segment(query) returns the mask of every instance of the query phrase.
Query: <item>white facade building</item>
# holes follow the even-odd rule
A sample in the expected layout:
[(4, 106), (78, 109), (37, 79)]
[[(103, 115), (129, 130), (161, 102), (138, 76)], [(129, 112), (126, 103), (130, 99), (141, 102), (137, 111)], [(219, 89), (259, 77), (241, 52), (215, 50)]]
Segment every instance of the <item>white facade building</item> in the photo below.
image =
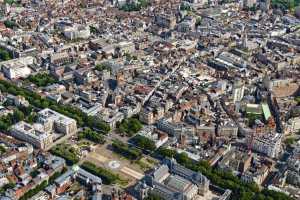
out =
[(62, 137), (60, 135), (72, 135), (76, 133), (77, 129), (76, 120), (70, 118), (54, 111), (50, 109), (46, 108), (47, 109), (41, 110), (38, 114), (38, 122), (32, 125), (22, 121), (12, 126), (11, 135), (16, 138), (27, 142), (40, 149), (49, 149), (52, 145), (55, 140)]
[(75, 134), (77, 130), (77, 125), (76, 120), (73, 119), (54, 111), (48, 108), (41, 110), (38, 114), (38, 122), (42, 124), (44, 126), (44, 130), (47, 132), (51, 132), (54, 131), (60, 133), (62, 133), (66, 135)]
[(34, 58), (29, 56), (30, 57), (24, 57), (16, 59), (10, 60), (3, 62), (0, 63), (1, 69), (5, 76), (9, 79), (25, 78), (29, 76), (31, 73), (31, 69), (27, 66), (34, 63)]
[(233, 86), (233, 101), (234, 103), (238, 101), (241, 101), (244, 96), (245, 87), (243, 83), (240, 81), (236, 81)]
[[(255, 137), (252, 142), (252, 149), (256, 151), (266, 155), (272, 158), (277, 158), (281, 150), (281, 144), (283, 136), (283, 135), (279, 133), (274, 133), (276, 134), (268, 134), (260, 136)], [(252, 137), (248, 136), (246, 141), (249, 142), (250, 142), (251, 138)]]
[(69, 26), (65, 27), (63, 32), (65, 36), (66, 37), (70, 40), (77, 39), (88, 39), (90, 36), (90, 30), (89, 26), (74, 25), (70, 27)]
[(286, 132), (289, 133), (298, 133), (300, 130), (300, 117), (297, 117), (289, 119), (288, 123), (286, 125)]

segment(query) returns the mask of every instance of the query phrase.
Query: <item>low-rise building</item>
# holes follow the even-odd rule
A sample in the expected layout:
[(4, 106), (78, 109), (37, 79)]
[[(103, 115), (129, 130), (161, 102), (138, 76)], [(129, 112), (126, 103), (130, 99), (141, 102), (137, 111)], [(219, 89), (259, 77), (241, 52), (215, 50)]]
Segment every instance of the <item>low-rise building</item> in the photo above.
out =
[(154, 129), (156, 128), (149, 126), (144, 126), (138, 133), (138, 134), (147, 138), (154, 142), (156, 147), (158, 148), (168, 141), (168, 135), (157, 130)]
[(233, 149), (228, 152), (224, 155), (222, 160), (218, 163), (218, 167), (223, 170), (232, 172), (233, 173), (237, 175), (244, 173), (250, 166), (251, 164), (252, 155), (248, 155), (248, 153), (239, 151), (233, 148)]

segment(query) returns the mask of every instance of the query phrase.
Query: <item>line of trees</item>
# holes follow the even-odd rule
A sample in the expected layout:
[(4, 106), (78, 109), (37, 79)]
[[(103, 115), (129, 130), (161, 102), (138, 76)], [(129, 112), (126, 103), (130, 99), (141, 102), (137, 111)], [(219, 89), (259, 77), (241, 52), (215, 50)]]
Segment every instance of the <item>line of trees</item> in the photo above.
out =
[(34, 188), (25, 193), (20, 199), (21, 200), (26, 200), (32, 197), (38, 193), (39, 192), (46, 188), (48, 184), (48, 181), (44, 180), (46, 181), (44, 181), (40, 184)]
[(58, 171), (54, 173), (50, 178), (49, 176), (49, 179), (44, 181), (40, 184), (35, 187), (36, 188), (31, 189), (24, 194), (19, 200), (26, 200), (31, 198), (38, 193), (43, 190), (50, 184), (54, 183), (55, 182), (53, 181), (65, 172), (65, 167), (62, 171)]
[(151, 194), (150, 194), (144, 199), (147, 200), (164, 200), (164, 199), (157, 195)]
[(137, 11), (141, 10), (142, 8), (146, 8), (148, 5), (149, 4), (147, 0), (138, 0), (138, 2), (137, 3), (133, 2), (131, 3), (127, 3), (121, 7), (121, 10), (128, 12)]
[(92, 116), (88, 116), (79, 109), (74, 107), (70, 105), (64, 105), (56, 103), (56, 102), (46, 98), (42, 97), (36, 93), (28, 90), (21, 87), (19, 87), (12, 83), (5, 80), (0, 80), (0, 89), (2, 92), (6, 92), (15, 95), (20, 95), (25, 97), (29, 102), (32, 106), (43, 109), (44, 108), (49, 108), (60, 113), (72, 118), (76, 120), (79, 126), (86, 126), (91, 128), (95, 128), (99, 130), (104, 133), (108, 133), (110, 130), (110, 128), (108, 124), (97, 118)]
[(17, 185), (15, 183), (11, 182), (7, 184), (6, 184), (0, 188), (0, 194), (1, 194), (5, 193), (8, 189), (12, 189)]
[(133, 147), (130, 147), (126, 144), (118, 140), (114, 140), (112, 144), (113, 150), (114, 151), (119, 154), (130, 160), (136, 160), (140, 158), (142, 154), (141, 150), (138, 149)]
[(14, 21), (9, 20), (5, 20), (4, 23), (4, 25), (8, 28), (13, 29), (14, 27), (18, 27), (17, 23)]
[(87, 128), (85, 129), (77, 135), (79, 139), (83, 139), (84, 138), (96, 143), (100, 144), (104, 144), (105, 143), (105, 139), (104, 136), (99, 133), (97, 133), (97, 132), (90, 129), (91, 128)]
[(4, 3), (12, 5), (12, 4), (16, 3), (16, 0), (4, 0)]
[(100, 177), (103, 181), (104, 184), (114, 184), (120, 181), (121, 181), (121, 179), (118, 174), (116, 174), (112, 172), (111, 171), (101, 167), (98, 167), (94, 164), (90, 162), (86, 161), (81, 166), (82, 168), (91, 173), (95, 175)]
[(298, 0), (273, 0), (271, 1), (272, 7), (279, 8), (283, 10), (287, 10), (294, 11), (295, 7), (299, 6), (300, 5), (300, 1)]
[(54, 77), (53, 77), (50, 75), (46, 73), (41, 73), (34, 75), (30, 75), (28, 78), (29, 81), (35, 84), (39, 87), (43, 87), (53, 84), (57, 82)]
[(156, 149), (156, 145), (155, 145), (154, 141), (153, 141), (146, 137), (140, 135), (136, 135), (135, 137), (131, 139), (134, 144), (140, 148), (146, 151), (150, 151), (151, 152), (155, 150)]
[(293, 199), (283, 193), (278, 192), (269, 190), (264, 188), (261, 192), (258, 186), (254, 183), (246, 183), (242, 181), (236, 176), (231, 173), (222, 171), (222, 170), (212, 168), (209, 164), (205, 161), (196, 162), (191, 159), (184, 153), (178, 153), (174, 150), (162, 147), (157, 150), (157, 155), (164, 158), (167, 157), (171, 158), (175, 158), (177, 162), (185, 167), (190, 169), (194, 171), (200, 172), (204, 175), (215, 185), (219, 186), (223, 188), (232, 190), (233, 193), (230, 200), (291, 200)]

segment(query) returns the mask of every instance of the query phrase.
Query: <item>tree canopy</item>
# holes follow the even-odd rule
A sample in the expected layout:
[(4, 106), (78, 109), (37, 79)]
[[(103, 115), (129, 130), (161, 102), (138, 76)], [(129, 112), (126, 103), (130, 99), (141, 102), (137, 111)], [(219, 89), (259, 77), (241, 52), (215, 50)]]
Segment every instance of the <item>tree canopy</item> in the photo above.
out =
[(196, 162), (189, 158), (186, 154), (182, 153), (178, 153), (174, 150), (161, 147), (156, 153), (161, 157), (166, 157), (175, 158), (177, 162), (185, 167), (190, 169), (194, 171), (200, 172), (204, 175), (214, 184), (222, 188), (232, 190), (231, 200), (292, 200), (292, 198), (283, 193), (277, 192), (271, 190), (265, 189), (260, 191), (258, 186), (254, 183), (246, 183), (241, 180), (236, 176), (231, 173), (227, 172), (217, 169), (213, 168), (205, 161)]
[(52, 76), (46, 73), (41, 73), (34, 75), (30, 75), (28, 78), (29, 81), (35, 84), (39, 87), (43, 87), (53, 84), (57, 82)]

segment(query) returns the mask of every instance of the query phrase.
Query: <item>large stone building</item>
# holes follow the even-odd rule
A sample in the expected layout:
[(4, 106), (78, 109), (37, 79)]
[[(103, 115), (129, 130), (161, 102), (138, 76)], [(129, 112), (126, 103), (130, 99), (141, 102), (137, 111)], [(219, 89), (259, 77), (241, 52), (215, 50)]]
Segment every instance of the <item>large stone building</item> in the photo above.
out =
[(48, 108), (47, 108), (43, 110), (41, 110), (38, 114), (38, 122), (42, 124), (44, 127), (45, 132), (50, 132), (54, 131), (60, 133), (62, 133), (66, 135), (75, 134), (77, 130), (77, 125), (76, 120), (73, 119), (54, 111)]
[(168, 133), (171, 136), (179, 137), (180, 135), (185, 134), (190, 134), (194, 135), (195, 130), (191, 127), (190, 126), (186, 126), (183, 124), (176, 124), (168, 121), (167, 119), (163, 118), (157, 122), (157, 128), (161, 131)]
[(39, 126), (35, 126), (27, 123), (23, 121), (20, 121), (20, 122), (12, 126), (11, 133), (12, 136), (20, 140), (25, 141), (31, 144), (37, 148), (44, 149), (45, 149), (53, 143), (53, 135), (49, 133), (44, 132)]
[(194, 199), (198, 195), (204, 195), (209, 189), (209, 180), (205, 176), (200, 173), (195, 172), (184, 167), (178, 164), (174, 160), (166, 159), (162, 165), (151, 173), (146, 175), (144, 182), (137, 185), (136, 189), (139, 194), (139, 199), (143, 199), (150, 194), (154, 194), (159, 196), (167, 200), (190, 200)]
[[(16, 138), (27, 142), (38, 148), (42, 149), (46, 149), (50, 148), (54, 141), (62, 136), (67, 135), (72, 135), (76, 133), (77, 129), (76, 120), (70, 118), (54, 111), (50, 109), (46, 108), (47, 109), (41, 110), (38, 114), (38, 122), (32, 125), (23, 121), (20, 122), (12, 126), (11, 135)], [(56, 132), (58, 134), (52, 134)]]

